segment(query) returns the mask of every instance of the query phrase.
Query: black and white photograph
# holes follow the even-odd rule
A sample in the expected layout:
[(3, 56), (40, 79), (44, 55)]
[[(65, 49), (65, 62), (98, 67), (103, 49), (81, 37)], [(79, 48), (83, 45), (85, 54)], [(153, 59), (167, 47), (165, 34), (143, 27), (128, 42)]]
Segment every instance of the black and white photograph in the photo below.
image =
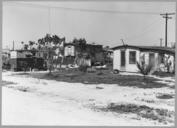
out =
[(2, 1), (2, 65), (2, 81), (1, 122), (3, 126), (80, 126), (175, 126), (175, 61), (176, 33), (176, 2), (168, 1), (109, 1), (105, 1)]

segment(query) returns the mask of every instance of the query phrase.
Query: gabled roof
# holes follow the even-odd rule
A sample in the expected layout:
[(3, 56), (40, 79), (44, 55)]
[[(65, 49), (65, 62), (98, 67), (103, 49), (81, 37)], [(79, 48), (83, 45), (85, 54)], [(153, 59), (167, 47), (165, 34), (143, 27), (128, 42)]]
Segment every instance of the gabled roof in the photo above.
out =
[(125, 48), (129, 48), (136, 49), (142, 51), (148, 51), (162, 53), (172, 54), (175, 55), (175, 49), (173, 48), (167, 47), (153, 46), (140, 46), (126, 45), (119, 45), (121, 46), (117, 46), (112, 48), (113, 50)]

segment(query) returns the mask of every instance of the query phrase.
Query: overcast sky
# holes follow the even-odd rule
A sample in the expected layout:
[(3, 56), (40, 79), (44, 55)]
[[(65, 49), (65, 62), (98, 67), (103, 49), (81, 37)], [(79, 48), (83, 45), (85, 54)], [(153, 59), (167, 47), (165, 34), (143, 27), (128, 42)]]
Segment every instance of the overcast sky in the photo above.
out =
[[(133, 45), (153, 45), (160, 46), (160, 38), (163, 38), (163, 42), (165, 41), (164, 37), (165, 29), (165, 19), (160, 16), (160, 13), (172, 12), (176, 12), (176, 7), (174, 2), (107, 2), (81, 2), (77, 1), (77, 2), (14, 2), (3, 2), (3, 48), (9, 47), (12, 48), (12, 41), (15, 40), (15, 48), (20, 48), (21, 46), (20, 41), (28, 42), (29, 40), (36, 41), (47, 33), (56, 34), (61, 37), (65, 36), (68, 43), (70, 41), (75, 37), (78, 38), (84, 38), (90, 43), (94, 42), (97, 44), (107, 45), (111, 47), (119, 45), (123, 45), (120, 39), (123, 39), (126, 44)], [(169, 46), (171, 42), (175, 42), (175, 14), (172, 19), (168, 20), (168, 38)], [(50, 13), (47, 7), (51, 7)]]

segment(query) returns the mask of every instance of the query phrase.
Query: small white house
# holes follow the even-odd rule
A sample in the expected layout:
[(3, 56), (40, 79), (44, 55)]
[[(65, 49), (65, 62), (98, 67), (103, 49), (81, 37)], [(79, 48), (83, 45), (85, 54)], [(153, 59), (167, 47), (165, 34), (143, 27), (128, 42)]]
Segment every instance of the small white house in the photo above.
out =
[(70, 43), (66, 43), (68, 44), (65, 44), (64, 49), (64, 56), (75, 56), (75, 48), (74, 44)]
[[(141, 62), (144, 61), (146, 65), (147, 64), (153, 64), (153, 71), (159, 70), (163, 70), (164, 66), (167, 61), (170, 63), (170, 71), (173, 71), (174, 69), (174, 63), (175, 49), (170, 48), (166, 47), (148, 46), (136, 46), (124, 45), (120, 45), (122, 46), (118, 46), (111, 49), (113, 49), (113, 69), (116, 70), (130, 72), (137, 72), (139, 71), (137, 67), (137, 62)], [(169, 60), (164, 60), (167, 59)]]

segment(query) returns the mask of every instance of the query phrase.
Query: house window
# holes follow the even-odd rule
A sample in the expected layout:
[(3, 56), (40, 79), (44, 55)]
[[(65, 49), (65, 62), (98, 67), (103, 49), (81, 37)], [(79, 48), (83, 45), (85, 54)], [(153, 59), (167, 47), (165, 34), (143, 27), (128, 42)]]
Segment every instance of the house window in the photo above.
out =
[(129, 64), (136, 64), (136, 51), (130, 51), (129, 54)]

